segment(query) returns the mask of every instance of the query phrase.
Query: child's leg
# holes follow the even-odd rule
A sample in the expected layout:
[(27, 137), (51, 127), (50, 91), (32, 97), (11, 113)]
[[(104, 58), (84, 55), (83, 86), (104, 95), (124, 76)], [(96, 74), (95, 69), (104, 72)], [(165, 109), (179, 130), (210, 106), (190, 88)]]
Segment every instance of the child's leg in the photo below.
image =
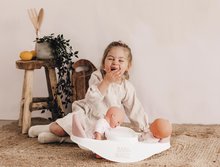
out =
[(73, 143), (69, 136), (61, 137), (58, 136), (50, 132), (43, 132), (39, 134), (38, 138), (38, 142), (41, 143), (52, 143), (56, 142), (63, 143), (61, 142)]
[(54, 122), (50, 124), (49, 128), (50, 132), (57, 136), (62, 137), (67, 136), (68, 135), (60, 125), (55, 122)]
[(38, 125), (30, 127), (29, 131), (28, 132), (28, 136), (31, 137), (37, 137), (40, 133), (45, 132), (50, 132), (49, 128), (50, 124), (46, 125)]
[(39, 125), (33, 126), (29, 129), (28, 134), (29, 137), (37, 137), (40, 133), (45, 132), (50, 132), (56, 135), (61, 137), (66, 136), (67, 136), (67, 133), (63, 130), (64, 129), (55, 122), (50, 123), (52, 124), (44, 125)]
[(86, 138), (86, 135), (81, 123), (79, 120), (78, 116), (76, 115), (78, 114), (73, 114), (72, 120), (73, 118), (72, 123), (72, 134), (78, 137), (81, 137)]

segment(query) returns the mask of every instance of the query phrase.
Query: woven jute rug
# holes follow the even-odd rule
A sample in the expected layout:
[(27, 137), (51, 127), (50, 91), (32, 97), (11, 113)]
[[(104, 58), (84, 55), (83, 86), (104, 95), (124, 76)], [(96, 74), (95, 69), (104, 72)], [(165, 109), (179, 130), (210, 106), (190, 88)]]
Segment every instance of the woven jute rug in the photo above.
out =
[[(173, 124), (173, 132), (171, 140), (171, 148), (161, 153), (139, 162), (126, 164), (124, 163), (116, 163), (108, 161), (104, 159), (96, 159), (93, 153), (81, 149), (75, 144), (62, 143), (62, 144), (57, 143), (51, 144), (39, 144), (36, 138), (30, 138), (26, 135), (21, 134), (21, 130), (16, 121), (8, 125), (6, 125), (0, 128), (1, 135), (0, 136), (0, 167), (16, 167), (20, 166), (29, 167), (33, 166), (40, 167), (52, 167), (61, 166), (65, 167), (74, 166), (84, 166), (93, 167), (107, 166), (112, 167), (129, 166), (141, 167), (143, 166), (158, 167), (220, 167), (220, 125), (181, 125)], [(43, 124), (48, 122), (38, 118), (33, 120), (33, 124)]]

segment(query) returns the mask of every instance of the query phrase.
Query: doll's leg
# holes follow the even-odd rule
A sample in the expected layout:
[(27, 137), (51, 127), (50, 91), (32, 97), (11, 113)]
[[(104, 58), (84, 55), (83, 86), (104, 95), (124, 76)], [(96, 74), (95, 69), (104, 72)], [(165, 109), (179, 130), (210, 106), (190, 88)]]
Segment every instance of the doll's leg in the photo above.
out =
[(50, 132), (43, 132), (39, 134), (38, 138), (38, 142), (41, 143), (45, 144), (46, 143), (52, 143), (57, 142), (61, 143), (65, 142), (69, 143), (73, 143), (69, 136), (61, 137), (58, 136)]
[(28, 136), (31, 137), (37, 137), (40, 133), (45, 132), (49, 132), (50, 131), (49, 128), (50, 124), (46, 125), (37, 125), (30, 127), (29, 131), (28, 132)]

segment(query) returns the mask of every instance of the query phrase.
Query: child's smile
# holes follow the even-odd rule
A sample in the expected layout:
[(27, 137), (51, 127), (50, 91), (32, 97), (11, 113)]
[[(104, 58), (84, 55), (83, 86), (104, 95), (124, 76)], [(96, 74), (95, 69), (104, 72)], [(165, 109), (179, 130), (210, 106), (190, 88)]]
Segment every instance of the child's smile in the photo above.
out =
[(128, 70), (128, 63), (127, 52), (121, 47), (115, 47), (111, 49), (108, 54), (105, 60), (104, 69), (107, 73), (108, 72), (116, 70), (120, 70), (123, 75), (125, 71)]

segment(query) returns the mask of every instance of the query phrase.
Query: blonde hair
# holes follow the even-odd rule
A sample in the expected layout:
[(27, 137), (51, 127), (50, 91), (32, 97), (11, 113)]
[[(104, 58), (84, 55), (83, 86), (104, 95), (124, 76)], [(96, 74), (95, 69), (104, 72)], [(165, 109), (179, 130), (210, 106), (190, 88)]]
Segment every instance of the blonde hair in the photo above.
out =
[[(101, 72), (103, 76), (105, 75), (104, 66), (105, 60), (110, 50), (115, 47), (121, 47), (127, 51), (128, 53), (128, 66), (130, 67), (132, 64), (132, 55), (130, 47), (126, 44), (121, 41), (114, 41), (110, 43), (106, 48), (103, 55), (101, 63)], [(129, 79), (129, 75), (127, 70), (124, 74), (125, 78), (126, 79), (128, 80)]]

